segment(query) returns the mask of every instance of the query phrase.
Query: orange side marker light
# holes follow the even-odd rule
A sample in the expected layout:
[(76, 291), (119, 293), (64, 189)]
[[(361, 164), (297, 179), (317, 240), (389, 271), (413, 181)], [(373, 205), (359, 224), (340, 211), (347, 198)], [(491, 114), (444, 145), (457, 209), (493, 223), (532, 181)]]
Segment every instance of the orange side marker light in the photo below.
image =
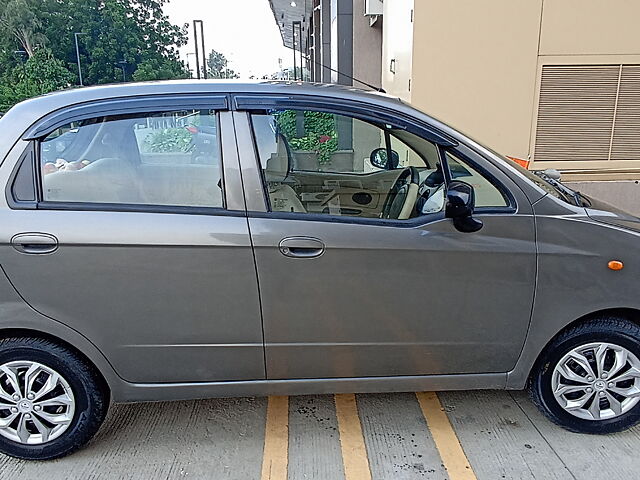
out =
[(506, 157), (517, 163), (521, 166), (526, 169), (528, 169), (530, 164), (530, 161), (514, 157), (508, 156)]
[(624, 266), (623, 263), (623, 262), (616, 260), (612, 260), (608, 262), (608, 268), (612, 270), (617, 271), (622, 270)]

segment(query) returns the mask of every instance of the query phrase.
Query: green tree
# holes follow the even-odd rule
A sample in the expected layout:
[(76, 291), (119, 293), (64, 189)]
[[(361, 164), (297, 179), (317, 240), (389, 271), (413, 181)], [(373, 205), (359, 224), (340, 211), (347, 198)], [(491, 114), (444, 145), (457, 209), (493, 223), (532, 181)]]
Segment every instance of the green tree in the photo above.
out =
[(84, 81), (87, 85), (122, 81), (121, 62), (125, 62), (127, 80), (152, 80), (186, 78), (188, 73), (178, 54), (178, 48), (187, 42), (187, 27), (172, 24), (161, 9), (167, 0), (0, 0), (0, 83), (6, 87), (10, 87), (9, 79), (14, 77), (15, 68), (20, 67), (18, 58), (13, 54), (17, 49), (25, 50), (31, 57), (39, 44), (51, 47), (54, 56), (73, 77), (75, 85), (78, 81), (74, 32), (81, 32), (85, 34), (79, 38), (81, 59)]
[(207, 60), (208, 76), (213, 79), (238, 79), (240, 75), (228, 67), (228, 61), (225, 55), (212, 49)]
[[(178, 48), (187, 42), (186, 25), (181, 27), (172, 24), (161, 9), (167, 0), (102, 0), (98, 1), (68, 0), (62, 3), (58, 0), (42, 0), (43, 5), (41, 9), (44, 19), (46, 36), (60, 38), (60, 58), (65, 61), (70, 69), (75, 69), (76, 56), (73, 32), (82, 32), (86, 34), (80, 38), (81, 61), (86, 85), (122, 81), (122, 70), (115, 65), (126, 61), (127, 78), (138, 80), (157, 80), (175, 78), (186, 78), (188, 73), (178, 54)], [(142, 72), (136, 74), (140, 67)]]
[(23, 100), (59, 89), (68, 87), (74, 79), (72, 75), (60, 60), (54, 58), (51, 50), (44, 48), (37, 48), (25, 64), (14, 67), (0, 84), (0, 111), (5, 111), (15, 104)]
[(41, 33), (42, 23), (36, 14), (38, 6), (33, 0), (10, 0), (0, 6), (0, 25), (4, 30), (6, 35), (14, 38), (30, 58), (33, 54), (36, 47), (45, 42), (45, 38)]

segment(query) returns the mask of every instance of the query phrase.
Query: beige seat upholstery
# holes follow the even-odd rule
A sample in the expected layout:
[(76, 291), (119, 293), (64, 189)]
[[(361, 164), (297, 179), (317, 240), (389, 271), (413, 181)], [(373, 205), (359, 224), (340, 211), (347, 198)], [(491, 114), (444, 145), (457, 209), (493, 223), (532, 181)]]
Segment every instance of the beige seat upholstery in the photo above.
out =
[(416, 183), (411, 183), (408, 185), (408, 189), (404, 204), (400, 213), (397, 219), (402, 220), (409, 219), (413, 211), (418, 197), (419, 187)]
[(287, 182), (292, 180), (289, 171), (289, 157), (286, 146), (282, 137), (278, 137), (276, 147), (276, 151), (267, 161), (265, 171), (265, 178), (268, 186), (268, 190), (272, 211), (306, 213), (306, 210), (295, 191)]
[(44, 177), (45, 199), (52, 201), (114, 203), (188, 206), (223, 207), (222, 192), (219, 185), (220, 173), (218, 166), (208, 165), (142, 165), (136, 168), (129, 161), (113, 158), (104, 158), (92, 163), (80, 170), (55, 172)]
[(220, 171), (218, 166), (210, 165), (186, 164), (144, 164), (139, 167), (140, 181), (143, 195), (149, 204), (202, 207), (223, 207), (222, 190), (219, 185), (220, 179)]
[(49, 174), (44, 176), (43, 183), (45, 200), (68, 202), (124, 203), (144, 203), (142, 196), (136, 172), (130, 161), (118, 158), (101, 158), (79, 170), (71, 171), (64, 170)]

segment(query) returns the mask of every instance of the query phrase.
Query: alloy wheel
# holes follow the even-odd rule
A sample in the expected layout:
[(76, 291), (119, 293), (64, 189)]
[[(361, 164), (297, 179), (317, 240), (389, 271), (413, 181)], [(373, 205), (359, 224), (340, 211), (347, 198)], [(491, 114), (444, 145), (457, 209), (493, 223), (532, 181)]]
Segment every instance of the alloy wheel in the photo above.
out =
[(554, 368), (551, 379), (553, 395), (561, 407), (570, 414), (582, 419), (591, 420), (601, 420), (615, 418), (631, 410), (640, 400), (640, 359), (626, 348), (610, 343), (597, 342), (576, 347), (563, 356)]
[(29, 445), (42, 444), (56, 439), (67, 430), (73, 419), (75, 408), (75, 399), (69, 383), (57, 372), (51, 368), (39, 363), (30, 361), (13, 361), (0, 365), (0, 435), (19, 443)]

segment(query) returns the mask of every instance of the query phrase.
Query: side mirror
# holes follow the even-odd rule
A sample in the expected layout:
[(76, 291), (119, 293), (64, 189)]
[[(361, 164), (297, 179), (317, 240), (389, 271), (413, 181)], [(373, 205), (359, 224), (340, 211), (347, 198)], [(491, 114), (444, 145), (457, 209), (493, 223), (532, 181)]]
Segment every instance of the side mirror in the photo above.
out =
[(447, 191), (447, 200), (445, 210), (446, 217), (451, 218), (455, 227), (461, 232), (470, 233), (475, 232), (481, 229), (483, 225), (482, 221), (472, 217), (475, 205), (475, 196), (473, 187), (467, 183), (460, 181), (452, 181), (449, 185)]
[(397, 152), (392, 150), (392, 158), (390, 163), (388, 160), (388, 156), (386, 148), (377, 148), (371, 152), (370, 157), (370, 163), (374, 166), (378, 168), (385, 169), (389, 170), (397, 168), (399, 161), (399, 156)]
[(544, 170), (543, 173), (554, 180), (559, 181), (561, 180), (561, 172), (556, 169), (549, 168), (549, 169)]

